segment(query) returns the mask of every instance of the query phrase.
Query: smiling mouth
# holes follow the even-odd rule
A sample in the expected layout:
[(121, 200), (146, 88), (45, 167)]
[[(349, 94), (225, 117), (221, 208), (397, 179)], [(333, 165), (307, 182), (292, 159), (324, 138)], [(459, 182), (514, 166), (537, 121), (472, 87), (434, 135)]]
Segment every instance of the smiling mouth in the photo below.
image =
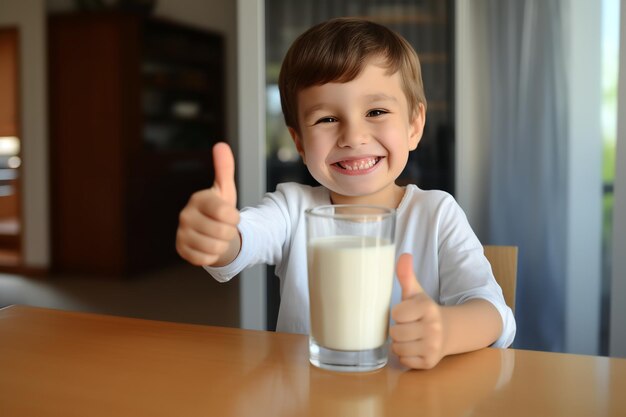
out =
[(351, 171), (361, 171), (368, 170), (376, 165), (383, 157), (370, 157), (358, 159), (340, 161), (332, 165), (334, 165), (344, 170)]

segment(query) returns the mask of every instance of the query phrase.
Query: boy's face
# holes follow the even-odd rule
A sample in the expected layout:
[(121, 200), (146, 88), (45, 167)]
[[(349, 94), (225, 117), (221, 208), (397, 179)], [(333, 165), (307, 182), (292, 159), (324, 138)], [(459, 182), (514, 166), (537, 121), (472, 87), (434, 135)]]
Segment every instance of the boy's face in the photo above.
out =
[(409, 115), (406, 97), (402, 89), (399, 72), (389, 76), (377, 60), (371, 60), (358, 77), (348, 83), (329, 83), (304, 89), (298, 95), (298, 118), (300, 125), (300, 133), (289, 127), (290, 133), (303, 160), (313, 177), (330, 191), (334, 203), (351, 203), (374, 204), (397, 207), (404, 191), (394, 183), (407, 163), (409, 151), (416, 149), (422, 135), (425, 117), (423, 104), (414, 115)]

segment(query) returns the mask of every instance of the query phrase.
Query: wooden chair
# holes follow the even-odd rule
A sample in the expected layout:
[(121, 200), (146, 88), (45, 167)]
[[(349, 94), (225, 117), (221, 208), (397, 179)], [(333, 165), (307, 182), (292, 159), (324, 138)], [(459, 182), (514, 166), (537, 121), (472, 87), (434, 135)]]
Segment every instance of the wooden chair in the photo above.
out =
[(493, 273), (497, 282), (501, 286), (506, 304), (507, 304), (515, 314), (515, 298), (516, 290), (517, 270), (518, 248), (515, 246), (506, 246), (484, 245), (484, 253), (491, 265)]

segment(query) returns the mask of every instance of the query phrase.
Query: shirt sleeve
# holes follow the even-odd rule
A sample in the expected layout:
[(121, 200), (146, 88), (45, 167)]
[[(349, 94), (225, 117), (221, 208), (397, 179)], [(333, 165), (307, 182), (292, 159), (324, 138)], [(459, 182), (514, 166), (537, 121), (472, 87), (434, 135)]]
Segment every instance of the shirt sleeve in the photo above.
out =
[(471, 228), (465, 214), (461, 208), (450, 195), (441, 202), (438, 219), (438, 240), (440, 283), (440, 302), (444, 305), (454, 305), (461, 304), (471, 299), (483, 299), (489, 301), (498, 311), (502, 319), (503, 328), (500, 337), (494, 342), (493, 347), (509, 347), (513, 341), (516, 331), (515, 319), (511, 310), (505, 303), (501, 288), (495, 279), (489, 262), (484, 255), (483, 247)]

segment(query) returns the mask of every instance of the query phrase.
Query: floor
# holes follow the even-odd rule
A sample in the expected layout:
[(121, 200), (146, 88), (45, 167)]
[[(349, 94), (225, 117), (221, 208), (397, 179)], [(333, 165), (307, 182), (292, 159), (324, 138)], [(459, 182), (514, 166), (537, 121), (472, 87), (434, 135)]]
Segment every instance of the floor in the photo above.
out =
[(15, 304), (45, 307), (66, 310), (89, 312), (166, 321), (234, 327), (239, 326), (239, 286), (236, 278), (230, 282), (222, 284), (217, 282), (201, 268), (185, 264), (181, 264), (130, 278), (122, 279), (114, 277), (68, 276), (50, 276), (34, 278), (12, 274), (0, 273), (0, 308)]

